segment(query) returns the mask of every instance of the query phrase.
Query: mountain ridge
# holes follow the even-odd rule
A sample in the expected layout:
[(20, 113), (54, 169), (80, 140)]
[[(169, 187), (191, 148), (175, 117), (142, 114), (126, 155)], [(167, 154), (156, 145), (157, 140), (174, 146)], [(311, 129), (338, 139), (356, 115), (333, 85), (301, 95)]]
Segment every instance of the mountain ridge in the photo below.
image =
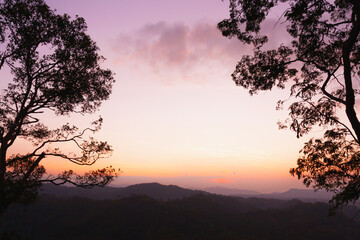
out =
[(308, 201), (312, 202), (319, 201), (323, 202), (331, 200), (332, 194), (324, 191), (316, 191), (309, 189), (300, 189), (292, 188), (285, 192), (265, 194), (254, 191), (232, 188), (216, 187), (212, 187), (199, 190), (183, 188), (176, 185), (165, 185), (155, 182), (150, 183), (143, 183), (131, 185), (124, 187), (95, 187), (91, 189), (85, 189), (77, 187), (58, 186), (54, 186), (50, 184), (45, 184), (41, 189), (40, 193), (43, 194), (53, 195), (57, 197), (65, 198), (72, 197), (82, 197), (96, 200), (113, 199), (125, 198), (134, 195), (145, 195), (157, 200), (169, 200), (180, 199), (200, 193), (207, 194), (217, 194), (226, 196), (230, 196), (248, 198), (255, 198), (276, 199), (285, 200), (298, 199), (304, 201)]

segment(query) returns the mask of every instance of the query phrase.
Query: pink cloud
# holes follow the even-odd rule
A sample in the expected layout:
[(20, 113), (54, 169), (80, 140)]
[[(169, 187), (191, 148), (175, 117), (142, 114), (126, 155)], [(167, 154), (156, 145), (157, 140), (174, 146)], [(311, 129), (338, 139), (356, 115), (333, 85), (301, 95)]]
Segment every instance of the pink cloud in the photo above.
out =
[[(159, 22), (154, 24), (147, 24), (138, 30), (128, 34), (120, 34), (117, 39), (113, 41), (112, 46), (115, 55), (116, 63), (120, 65), (132, 63), (138, 69), (143, 70), (154, 75), (156, 79), (163, 78), (170, 83), (175, 78), (186, 80), (205, 79), (209, 76), (225, 70), (230, 74), (243, 54), (252, 54), (253, 47), (248, 45), (244, 45), (236, 39), (228, 39), (222, 36), (221, 32), (217, 28), (215, 23), (200, 23), (193, 26), (189, 26), (182, 23), (173, 23)], [(275, 21), (268, 21), (264, 26), (266, 32), (272, 40), (269, 45), (273, 46), (284, 38), (284, 30), (282, 26), (276, 26)]]
[(183, 64), (187, 62), (190, 54), (191, 54), (188, 41), (189, 29), (183, 25), (177, 24), (170, 27), (164, 27), (162, 32), (158, 36), (157, 40), (148, 44), (148, 48), (146, 50), (150, 56), (149, 60), (153, 60), (163, 62), (167, 64), (174, 65), (179, 65)]
[(149, 71), (153, 74), (162, 76), (166, 75), (166, 81), (170, 81), (174, 77), (185, 79), (190, 79), (199, 78), (203, 75), (209, 74), (219, 68), (233, 69), (239, 56), (245, 52), (248, 48), (235, 39), (231, 40), (224, 38), (214, 24), (203, 23), (191, 27), (182, 23), (170, 24), (164, 22), (160, 22), (155, 24), (147, 24), (137, 31), (130, 34), (122, 34), (113, 42), (112, 47), (115, 54), (116, 64), (122, 65), (132, 63), (136, 68)]

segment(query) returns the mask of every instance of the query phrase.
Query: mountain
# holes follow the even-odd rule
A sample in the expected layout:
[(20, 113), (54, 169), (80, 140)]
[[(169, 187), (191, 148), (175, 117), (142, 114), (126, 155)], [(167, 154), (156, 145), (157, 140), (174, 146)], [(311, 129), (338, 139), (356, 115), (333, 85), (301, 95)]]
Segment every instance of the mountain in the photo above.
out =
[(247, 190), (232, 188), (228, 188), (222, 187), (216, 186), (218, 187), (211, 187), (202, 189), (207, 192), (215, 194), (219, 194), (229, 196), (238, 196), (248, 198), (252, 198), (256, 197), (257, 198), (276, 199), (285, 200), (298, 199), (303, 201), (312, 202), (320, 201), (323, 202), (328, 202), (332, 198), (333, 194), (325, 191), (326, 190), (321, 190), (315, 191), (311, 189), (296, 189), (294, 188), (284, 192), (276, 192), (268, 194), (264, 194), (259, 192)]
[(164, 185), (157, 183), (142, 183), (128, 186), (126, 187), (95, 187), (91, 189), (86, 189), (77, 187), (55, 186), (50, 184), (46, 184), (42, 186), (40, 193), (63, 198), (76, 197), (89, 198), (95, 200), (116, 199), (128, 197), (134, 195), (145, 195), (156, 200), (167, 200), (180, 199), (200, 193), (217, 194), (229, 196), (234, 196), (248, 198), (255, 198), (276, 199), (285, 200), (298, 199), (303, 201), (312, 202), (320, 201), (325, 202), (329, 201), (333, 194), (322, 190), (316, 191), (309, 189), (291, 189), (285, 192), (278, 193), (264, 194), (254, 191), (231, 188), (217, 187), (211, 187), (200, 190), (192, 190), (173, 185)]
[[(144, 183), (121, 188), (110, 187), (87, 189), (71, 187), (58, 187), (51, 185), (43, 185), (40, 197), (35, 203), (25, 207), (17, 204), (11, 206), (0, 221), (0, 240), (2, 232), (13, 234), (13, 238), (5, 239), (66, 239), (70, 240), (87, 239), (95, 240), (100, 239), (135, 239), (289, 239), (297, 240), (306, 239), (357, 239), (360, 234), (360, 216), (356, 213), (360, 210), (355, 206), (345, 206), (339, 213), (332, 217), (328, 216), (329, 205), (325, 203), (307, 203), (300, 200), (284, 200), (293, 198), (308, 199), (314, 199), (314, 192), (310, 190), (294, 189), (281, 193), (257, 195), (252, 197), (228, 196), (187, 189), (172, 185), (162, 185), (158, 183)], [(316, 198), (326, 197), (323, 192), (316, 192)]]
[[(237, 206), (241, 205), (240, 209), (260, 209), (283, 208), (289, 207), (297, 204), (301, 201), (295, 200), (291, 201), (287, 201), (283, 199), (259, 198), (257, 196), (247, 198), (240, 196), (227, 196), (220, 194), (216, 195), (205, 191), (185, 189), (174, 185), (164, 185), (157, 183), (143, 183), (141, 184), (137, 184), (122, 188), (114, 187), (103, 187), (105, 188), (96, 187), (89, 189), (74, 187), (56, 186), (48, 184), (44, 185), (41, 190), (41, 195), (46, 195), (53, 196), (60, 199), (66, 199), (75, 197), (86, 198), (94, 200), (112, 200), (123, 199), (135, 196), (145, 196), (152, 199), (161, 201), (178, 200), (186, 198), (190, 199), (190, 201), (199, 201), (195, 199), (210, 199), (214, 203), (221, 205), (223, 209), (228, 208), (233, 209)], [(199, 203), (198, 207), (201, 208), (202, 204)], [(247, 193), (252, 191), (243, 191)]]
[(255, 196), (257, 197), (270, 199), (268, 198), (277, 199), (285, 199), (283, 200), (297, 199), (305, 201), (312, 201), (310, 202), (319, 201), (329, 201), (332, 197), (333, 195), (334, 194), (323, 190), (313, 191), (315, 190), (305, 189), (291, 189), (285, 192), (279, 193), (263, 194)]
[(261, 195), (261, 193), (259, 192), (247, 190), (238, 189), (234, 188), (228, 188), (217, 186), (213, 187), (210, 187), (201, 189), (203, 190), (210, 193), (217, 194), (226, 195), (228, 196), (233, 195), (248, 196)]
[(145, 183), (141, 184), (132, 185), (123, 188), (113, 187), (95, 187), (91, 189), (86, 189), (78, 187), (55, 186), (50, 184), (46, 184), (42, 186), (40, 193), (62, 198), (76, 197), (89, 198), (95, 200), (116, 199), (128, 197), (134, 195), (145, 195), (152, 198), (156, 200), (168, 200), (179, 199), (187, 197), (202, 192), (198, 190), (192, 190), (183, 188), (173, 185), (164, 185), (157, 183)]
[(174, 185), (164, 185), (157, 183), (144, 183), (140, 184), (131, 185), (127, 187), (119, 189), (118, 194), (119, 192), (119, 197), (126, 197), (134, 195), (145, 195), (151, 198), (158, 200), (165, 200), (180, 199), (194, 195), (202, 192), (198, 190), (193, 190), (182, 188), (178, 186)]

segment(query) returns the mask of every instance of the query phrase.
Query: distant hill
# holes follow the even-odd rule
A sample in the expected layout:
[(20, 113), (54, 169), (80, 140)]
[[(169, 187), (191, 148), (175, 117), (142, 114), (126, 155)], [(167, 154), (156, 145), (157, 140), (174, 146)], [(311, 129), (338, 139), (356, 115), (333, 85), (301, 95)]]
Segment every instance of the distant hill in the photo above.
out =
[(192, 190), (183, 188), (173, 185), (164, 185), (157, 183), (145, 183), (141, 184), (132, 185), (123, 188), (113, 187), (106, 187), (102, 188), (98, 187), (95, 187), (91, 189), (86, 189), (78, 187), (74, 187), (56, 186), (50, 184), (46, 184), (42, 186), (40, 194), (44, 194), (53, 195), (53, 196), (62, 198), (77, 197), (89, 198), (94, 200), (117, 199), (128, 197), (135, 195), (145, 195), (152, 198), (156, 200), (167, 200), (180, 199), (203, 192), (198, 190)]
[(201, 189), (203, 190), (210, 193), (216, 194), (227, 195), (227, 196), (234, 195), (248, 196), (261, 195), (262, 193), (254, 191), (240, 189), (234, 188), (228, 188), (217, 186), (213, 187), (210, 187)]
[(159, 200), (167, 200), (180, 199), (194, 195), (202, 192), (198, 190), (193, 190), (182, 188), (178, 186), (174, 185), (164, 185), (157, 183), (144, 183), (142, 184), (138, 184), (119, 189), (118, 194), (119, 192), (119, 197), (128, 197), (134, 195), (145, 195), (154, 199)]
[(200, 190), (192, 190), (173, 185), (164, 185), (157, 183), (143, 183), (128, 186), (126, 187), (95, 187), (91, 189), (87, 189), (76, 187), (55, 186), (50, 184), (43, 185), (40, 193), (62, 198), (77, 197), (89, 198), (94, 200), (117, 199), (123, 198), (135, 195), (145, 195), (156, 200), (167, 200), (180, 199), (194, 195), (199, 193), (218, 194), (229, 196), (234, 196), (247, 198), (251, 197), (271, 199), (289, 200), (294, 199), (310, 202), (314, 202), (318, 201), (325, 202), (330, 201), (332, 194), (325, 191), (316, 191), (309, 189), (291, 189), (285, 192), (279, 193), (264, 194), (254, 191), (231, 188), (217, 187), (211, 187)]
[(323, 202), (328, 202), (332, 198), (333, 194), (323, 190), (314, 191), (313, 189), (296, 189), (294, 188), (284, 192), (277, 192), (268, 194), (264, 194), (259, 192), (240, 189), (220, 187), (211, 187), (202, 189), (207, 192), (215, 194), (219, 194), (229, 196), (238, 196), (247, 198), (249, 197), (254, 198), (252, 197), (271, 199), (289, 200), (294, 199), (298, 199), (303, 201), (312, 202), (320, 201)]
[[(278, 199), (269, 197), (267, 198), (259, 198), (257, 194), (252, 197), (245, 196), (247, 197), (232, 195), (234, 196), (227, 196), (223, 194), (215, 195), (205, 191), (185, 189), (174, 185), (164, 185), (157, 183), (144, 183), (140, 184), (137, 184), (122, 188), (116, 187), (105, 187), (103, 188), (97, 187), (90, 189), (75, 187), (56, 186), (48, 184), (44, 185), (41, 191), (42, 195), (48, 195), (63, 199), (71, 198), (75, 197), (86, 198), (94, 200), (111, 200), (122, 199), (135, 196), (145, 196), (155, 200), (180, 200), (185, 198), (194, 199), (208, 199), (208, 198), (198, 196), (209, 196), (212, 202), (215, 203), (220, 204), (222, 209), (227, 209), (225, 208), (233, 209), (241, 205), (240, 209), (245, 209), (249, 210), (254, 209), (261, 209), (284, 208), (298, 204), (301, 201), (288, 201), (284, 199)], [(237, 192), (241, 191), (252, 193), (251, 191), (238, 190)], [(202, 203), (198, 205), (201, 207)]]
[(317, 201), (323, 201), (327, 202), (332, 198), (333, 194), (329, 192), (322, 190), (315, 191), (310, 189), (291, 189), (285, 192), (279, 193), (264, 194), (258, 195), (255, 197), (263, 198), (282, 199), (287, 200), (294, 199), (298, 199), (304, 201), (308, 201), (312, 202)]

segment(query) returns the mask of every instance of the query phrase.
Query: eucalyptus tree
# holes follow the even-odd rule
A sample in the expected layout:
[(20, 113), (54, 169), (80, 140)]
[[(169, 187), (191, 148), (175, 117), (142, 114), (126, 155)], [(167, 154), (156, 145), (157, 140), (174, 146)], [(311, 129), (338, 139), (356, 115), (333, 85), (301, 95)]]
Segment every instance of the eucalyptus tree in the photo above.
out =
[[(49, 128), (44, 121), (44, 113), (52, 112), (58, 115), (68, 115), (72, 113), (86, 114), (95, 112), (103, 100), (108, 99), (114, 82), (113, 74), (110, 70), (101, 68), (102, 57), (96, 44), (86, 33), (87, 26), (84, 19), (80, 17), (71, 18), (67, 14), (59, 15), (42, 0), (1, 0), (0, 5), (0, 71), (10, 71), (11, 77), (1, 80), (7, 84), (7, 88), (2, 90), (0, 97), (0, 216), (10, 204), (17, 202), (28, 202), (35, 199), (42, 183), (47, 182), (58, 184), (71, 183), (82, 187), (103, 186), (109, 183), (116, 174), (115, 170), (111, 167), (92, 171), (79, 176), (71, 170), (63, 172), (56, 176), (47, 174), (45, 169), (41, 162), (48, 157), (54, 160), (61, 158), (78, 165), (92, 165), (99, 159), (109, 156), (112, 151), (111, 147), (108, 143), (88, 137), (88, 133), (100, 130), (102, 118), (95, 120), (89, 128), (81, 129), (70, 124), (66, 124), (54, 129)], [(14, 145), (22, 138), (34, 145), (33, 150), (26, 153), (10, 154)], [(72, 153), (61, 150), (60, 143), (74, 145), (79, 150)]]
[[(360, 1), (354, 0), (230, 0), (230, 17), (218, 23), (218, 27), (226, 37), (237, 37), (242, 43), (254, 45), (253, 55), (244, 55), (239, 61), (231, 77), (237, 85), (248, 89), (251, 95), (263, 91), (269, 91), (276, 87), (282, 89), (288, 89), (290, 97), (287, 101), (279, 100), (278, 109), (288, 105), (289, 117), (285, 121), (279, 124), (280, 128), (291, 128), (299, 138), (310, 132), (316, 125), (324, 129), (324, 137), (317, 140), (313, 138), (305, 144), (297, 161), (297, 167), (290, 170), (291, 174), (303, 180), (304, 184), (319, 189), (325, 189), (336, 193), (331, 201), (334, 208), (357, 200), (360, 196), (360, 123), (357, 115), (358, 107), (360, 67), (359, 63), (360, 59)], [(270, 37), (263, 34), (262, 24), (273, 10), (282, 15), (276, 23), (285, 25), (290, 41), (278, 44), (276, 49), (265, 50)]]

